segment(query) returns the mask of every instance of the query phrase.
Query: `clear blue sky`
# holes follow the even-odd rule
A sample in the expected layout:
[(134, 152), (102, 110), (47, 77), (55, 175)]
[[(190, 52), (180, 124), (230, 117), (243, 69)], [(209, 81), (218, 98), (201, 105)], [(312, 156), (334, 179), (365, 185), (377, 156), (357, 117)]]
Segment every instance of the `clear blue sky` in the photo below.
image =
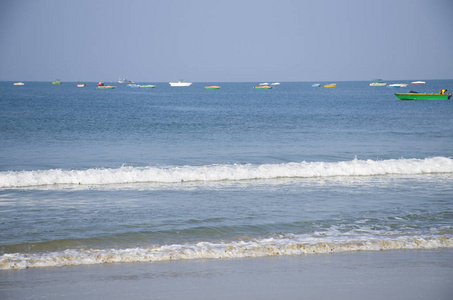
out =
[(1, 0), (0, 5), (0, 80), (49, 81), (58, 78), (64, 81), (115, 81), (121, 76), (137, 82), (163, 82), (181, 79), (198, 82), (251, 81), (331, 81), (384, 79), (388, 80), (409, 79), (453, 79), (453, 0), (348, 0), (293, 0), (222, 1), (188, 0), (152, 0), (148, 1), (88, 0), (67, 1), (57, 0)]

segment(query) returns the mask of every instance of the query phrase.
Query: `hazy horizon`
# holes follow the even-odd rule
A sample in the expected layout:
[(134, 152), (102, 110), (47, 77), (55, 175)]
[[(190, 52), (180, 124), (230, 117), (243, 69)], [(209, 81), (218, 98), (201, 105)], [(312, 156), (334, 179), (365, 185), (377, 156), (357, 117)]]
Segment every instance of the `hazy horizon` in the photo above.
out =
[(115, 82), (121, 77), (137, 82), (167, 82), (182, 79), (193, 82), (260, 82), (267, 81), (290, 82), (369, 81), (376, 78), (387, 80), (428, 80), (453, 78), (453, 17), (453, 0), (386, 0), (371, 2), (358, 0), (282, 1), (241, 1), (233, 0), (223, 3), (201, 0), (188, 1), (176, 0), (133, 1), (103, 0), (93, 2), (85, 0), (74, 2), (51, 0), (34, 1), (18, 0), (0, 2), (0, 81), (51, 81), (58, 78), (65, 82), (85, 81), (90, 82)]

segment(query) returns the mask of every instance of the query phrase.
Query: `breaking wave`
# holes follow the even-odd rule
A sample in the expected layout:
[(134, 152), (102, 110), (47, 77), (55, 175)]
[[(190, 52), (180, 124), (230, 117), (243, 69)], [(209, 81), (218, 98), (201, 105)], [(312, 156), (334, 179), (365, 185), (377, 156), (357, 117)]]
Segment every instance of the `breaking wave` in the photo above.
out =
[(30, 171), (14, 171), (0, 172), (0, 188), (25, 187), (62, 184), (95, 185), (134, 183), (171, 183), (205, 181), (233, 181), (259, 179), (330, 177), (337, 176), (365, 176), (388, 175), (410, 175), (444, 173), (453, 173), (453, 159), (444, 157), (432, 157), (434, 158), (414, 159), (364, 160), (355, 159), (351, 161), (335, 162), (309, 162), (253, 165), (249, 164), (223, 164), (199, 166), (139, 167), (123, 166), (119, 168), (97, 168), (82, 170), (65, 170), (57, 169)]
[(55, 267), (115, 263), (148, 262), (179, 260), (204, 259), (242, 258), (257, 257), (295, 255), (318, 254), (363, 251), (426, 249), (453, 248), (453, 237), (408, 237), (404, 238), (319, 242), (306, 243), (302, 241), (273, 238), (251, 241), (241, 241), (226, 243), (201, 242), (193, 244), (181, 244), (149, 247), (121, 249), (89, 249), (85, 250), (71, 249), (59, 252), (37, 253), (26, 254), (22, 253), (12, 253), (0, 255), (0, 270), (8, 270), (41, 267)]

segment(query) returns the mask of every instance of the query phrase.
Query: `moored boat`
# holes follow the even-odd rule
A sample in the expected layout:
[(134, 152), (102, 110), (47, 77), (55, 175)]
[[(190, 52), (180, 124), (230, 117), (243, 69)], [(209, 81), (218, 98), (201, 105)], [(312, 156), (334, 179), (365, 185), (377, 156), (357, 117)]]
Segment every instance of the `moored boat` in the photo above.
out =
[(332, 83), (324, 85), (324, 87), (328, 88), (332, 88), (337, 86), (337, 84), (335, 83)]
[(25, 84), (22, 82), (16, 82), (12, 84), (15, 86), (22, 86)]
[(170, 86), (175, 87), (186, 87), (192, 85), (192, 83), (190, 82), (188, 82), (181, 80), (177, 82), (169, 82)]
[(118, 83), (133, 83), (133, 82), (125, 78), (119, 78)]
[(408, 85), (409, 84), (402, 83), (398, 83), (396, 84), (390, 84), (386, 87), (390, 88), (394, 88), (407, 87)]
[(137, 84), (128, 84), (127, 86), (131, 88), (138, 88), (141, 86)]
[(62, 84), (61, 80), (57, 79), (51, 83), (54, 85), (61, 85)]
[(312, 87), (319, 87), (322, 85), (318, 83), (314, 83), (316, 84), (312, 84)]
[(97, 89), (115, 89), (116, 87), (117, 86), (113, 86), (107, 85), (108, 86), (102, 85), (104, 86), (97, 86)]
[(373, 82), (368, 85), (373, 87), (376, 86), (385, 86), (388, 84), (385, 82)]
[(220, 89), (220, 86), (214, 85), (210, 86), (205, 86), (205, 89)]
[(264, 85), (260, 85), (253, 87), (256, 89), (272, 89), (273, 87), (274, 86)]
[(410, 83), (412, 84), (410, 85), (422, 85), (426, 83), (427, 82), (421, 81), (415, 81)]
[(271, 85), (280, 85), (280, 83), (278, 82), (275, 82), (271, 83)]
[(84, 87), (87, 85), (83, 82), (78, 82), (77, 85), (77, 87)]
[(97, 89), (113, 89), (117, 87), (115, 86), (111, 86), (109, 85), (105, 86), (103, 82), (99, 82), (97, 86)]
[(451, 98), (451, 94), (446, 94), (436, 93), (438, 94), (430, 93), (421, 93), (410, 91), (412, 92), (406, 93), (396, 93), (395, 96), (397, 97), (401, 100), (447, 100)]
[(139, 88), (153, 88), (156, 86), (154, 85), (139, 85)]

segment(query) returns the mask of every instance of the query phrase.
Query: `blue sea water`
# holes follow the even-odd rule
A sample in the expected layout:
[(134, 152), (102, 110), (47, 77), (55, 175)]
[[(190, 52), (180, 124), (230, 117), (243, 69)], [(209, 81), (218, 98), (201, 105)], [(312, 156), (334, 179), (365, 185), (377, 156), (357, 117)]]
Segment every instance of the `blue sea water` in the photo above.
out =
[(166, 83), (156, 83), (154, 89), (132, 89), (121, 83), (114, 90), (97, 90), (94, 82), (81, 89), (69, 81), (57, 87), (48, 82), (26, 82), (24, 86), (13, 86), (12, 82), (0, 82), (0, 269), (8, 269), (127, 262), (311, 254), (349, 251), (453, 248), (453, 101), (400, 101), (392, 93), (413, 90), (434, 93), (443, 88), (453, 91), (453, 80), (432, 80), (421, 86), (393, 89), (369, 86), (367, 82), (339, 82), (336, 88), (313, 88), (309, 82), (284, 82), (270, 90), (252, 89), (258, 83), (219, 83), (221, 90), (207, 90), (203, 87), (212, 83), (195, 83), (189, 87), (171, 87)]

